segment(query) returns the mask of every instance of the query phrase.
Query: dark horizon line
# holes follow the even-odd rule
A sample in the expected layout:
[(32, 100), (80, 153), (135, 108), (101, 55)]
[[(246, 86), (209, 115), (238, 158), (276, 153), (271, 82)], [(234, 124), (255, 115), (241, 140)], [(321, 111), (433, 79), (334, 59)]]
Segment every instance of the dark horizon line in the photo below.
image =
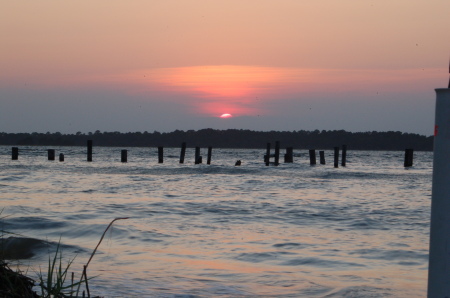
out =
[(179, 147), (184, 141), (190, 146), (225, 148), (265, 148), (268, 142), (279, 141), (284, 147), (304, 148), (308, 149), (315, 148), (331, 148), (345, 144), (356, 150), (403, 150), (407, 148), (423, 151), (433, 150), (433, 141), (434, 137), (397, 131), (379, 132), (375, 131), (365, 132), (348, 132), (344, 130), (337, 130), (331, 131), (321, 130), (307, 131), (303, 130), (297, 131), (254, 131), (247, 129), (233, 129), (221, 130), (208, 128), (199, 130), (177, 130), (168, 133), (152, 132), (136, 132), (122, 133), (117, 131), (113, 132), (102, 132), (98, 130), (87, 134), (79, 132), (75, 134), (49, 133), (0, 133), (0, 145), (27, 146), (39, 145), (50, 146), (85, 146), (87, 140), (92, 140), (96, 146), (121, 147)]
[(396, 130), (388, 130), (382, 131), (374, 130), (348, 131), (344, 129), (330, 129), (328, 130), (324, 129), (318, 130), (320, 129), (304, 130), (306, 129), (294, 130), (255, 130), (251, 129), (231, 128), (224, 129), (214, 128), (203, 128), (199, 129), (186, 129), (188, 130), (176, 129), (171, 131), (163, 132), (157, 130), (149, 131), (129, 131), (125, 132), (121, 131), (104, 131), (98, 130), (86, 132), (78, 131), (74, 133), (63, 133), (58, 131), (52, 132), (46, 131), (48, 132), (0, 132), (0, 135), (9, 134), (37, 134), (42, 135), (51, 134), (59, 134), (68, 136), (73, 135), (92, 135), (100, 133), (101, 134), (107, 133), (132, 134), (138, 133), (145, 134), (151, 134), (156, 133), (165, 134), (169, 134), (177, 132), (198, 132), (207, 130), (220, 131), (248, 131), (258, 133), (284, 133), (313, 132), (319, 131), (320, 132), (343, 132), (352, 134), (367, 133), (399, 133), (411, 135), (415, 135), (427, 137), (433, 137), (433, 134), (425, 135), (427, 134), (414, 133)]

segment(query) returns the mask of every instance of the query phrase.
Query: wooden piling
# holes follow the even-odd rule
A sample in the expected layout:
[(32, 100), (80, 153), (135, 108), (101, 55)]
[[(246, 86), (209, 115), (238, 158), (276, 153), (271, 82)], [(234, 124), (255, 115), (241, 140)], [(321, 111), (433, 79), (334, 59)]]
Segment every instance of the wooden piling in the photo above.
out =
[(274, 156), (275, 158), (274, 165), (277, 166), (279, 165), (279, 159), (280, 147), (280, 143), (281, 142), (277, 141), (275, 143), (275, 156)]
[(47, 154), (48, 152), (48, 160), (50, 161), (54, 161), (55, 159), (55, 149), (48, 149), (47, 152), (48, 150)]
[(92, 150), (93, 142), (92, 140), (88, 140), (87, 143), (87, 160), (88, 162), (92, 162)]
[(324, 165), (326, 164), (325, 160), (325, 156), (324, 151), (319, 151), (320, 160), (320, 164)]
[(347, 149), (347, 145), (343, 145), (342, 148), (342, 159), (341, 164), (344, 168), (346, 165), (346, 159)]
[(339, 147), (334, 147), (334, 167), (337, 168), (339, 167)]
[(241, 160), (237, 160), (235, 164), (235, 166), (240, 166), (241, 164)]
[(60, 162), (64, 162), (64, 155), (65, 154), (61, 153), (59, 155), (59, 160)]
[(202, 163), (202, 157), (200, 155), (200, 147), (195, 147), (195, 164), (199, 164)]
[(160, 146), (158, 148), (158, 163), (163, 163), (163, 148), (164, 147)]
[(405, 167), (411, 167), (413, 164), (413, 149), (405, 149), (404, 168)]
[(127, 161), (127, 150), (123, 149), (125, 150), (121, 150), (121, 161), (122, 163), (126, 163)]
[(17, 147), (12, 147), (12, 160), (18, 160), (19, 152), (19, 148)]
[(180, 159), (179, 163), (183, 164), (184, 162), (186, 147), (186, 142), (183, 142), (181, 148)]
[(310, 149), (309, 152), (310, 161), (310, 165), (316, 165), (316, 154), (315, 149)]
[(210, 145), (208, 148), (207, 163), (209, 165), (211, 164), (212, 148)]
[(286, 154), (284, 156), (284, 162), (287, 163), (293, 163), (293, 147), (287, 147), (286, 150)]
[(269, 143), (267, 143), (266, 151), (266, 155), (264, 157), (264, 161), (267, 167), (268, 165), (269, 167), (270, 162), (270, 158), (271, 144)]

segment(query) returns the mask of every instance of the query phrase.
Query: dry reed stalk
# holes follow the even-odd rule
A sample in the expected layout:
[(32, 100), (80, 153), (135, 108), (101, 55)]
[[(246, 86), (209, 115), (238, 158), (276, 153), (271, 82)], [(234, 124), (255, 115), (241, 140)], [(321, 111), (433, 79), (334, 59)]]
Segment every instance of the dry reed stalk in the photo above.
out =
[(103, 233), (97, 245), (91, 255), (87, 263), (82, 267), (84, 268), (83, 271), (77, 291), (77, 297), (78, 295), (79, 289), (84, 276), (85, 283), (87, 292), (89, 298), (90, 297), (90, 293), (88, 285), (88, 280), (86, 271), (88, 266), (96, 252), (98, 248), (102, 242), (104, 237), (106, 233), (115, 221), (120, 220), (129, 219), (129, 217), (124, 217), (122, 218), (116, 218), (109, 223), (109, 224)]

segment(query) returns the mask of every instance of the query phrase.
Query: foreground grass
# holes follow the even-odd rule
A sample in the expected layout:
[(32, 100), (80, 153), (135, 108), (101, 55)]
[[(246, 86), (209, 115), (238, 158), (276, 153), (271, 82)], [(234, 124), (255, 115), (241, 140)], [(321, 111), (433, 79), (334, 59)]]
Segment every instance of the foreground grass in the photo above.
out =
[(35, 285), (35, 281), (28, 277), (23, 274), (19, 270), (15, 271), (11, 269), (5, 261), (0, 261), (0, 297), (40, 297), (32, 289)]
[[(128, 218), (117, 218), (112, 220), (103, 233), (101, 238), (83, 269), (80, 280), (76, 282), (74, 280), (74, 275), (72, 272), (72, 277), (70, 282), (66, 282), (70, 267), (74, 260), (69, 260), (68, 264), (64, 266), (59, 242), (53, 258), (49, 257), (48, 268), (45, 276), (40, 269), (38, 274), (40, 294), (37, 294), (33, 289), (36, 285), (36, 281), (25, 275), (25, 273), (19, 270), (12, 270), (3, 258), (0, 259), (0, 297), (9, 297), (14, 298), (18, 297), (29, 298), (49, 298), (82, 297), (91, 297), (88, 282), (91, 278), (87, 278), (87, 268), (101, 243), (106, 233), (115, 221)], [(80, 293), (82, 285), (85, 289)]]

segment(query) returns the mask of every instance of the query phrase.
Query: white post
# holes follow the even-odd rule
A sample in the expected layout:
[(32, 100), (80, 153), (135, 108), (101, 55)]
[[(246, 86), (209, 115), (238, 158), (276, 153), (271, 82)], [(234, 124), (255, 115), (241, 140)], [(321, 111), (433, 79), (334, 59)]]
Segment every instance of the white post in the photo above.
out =
[(429, 263), (428, 282), (428, 297), (433, 298), (441, 298), (450, 297), (450, 89), (445, 89), (436, 89), (436, 102), (435, 121), (434, 144), (433, 172), (431, 212), (430, 235)]

